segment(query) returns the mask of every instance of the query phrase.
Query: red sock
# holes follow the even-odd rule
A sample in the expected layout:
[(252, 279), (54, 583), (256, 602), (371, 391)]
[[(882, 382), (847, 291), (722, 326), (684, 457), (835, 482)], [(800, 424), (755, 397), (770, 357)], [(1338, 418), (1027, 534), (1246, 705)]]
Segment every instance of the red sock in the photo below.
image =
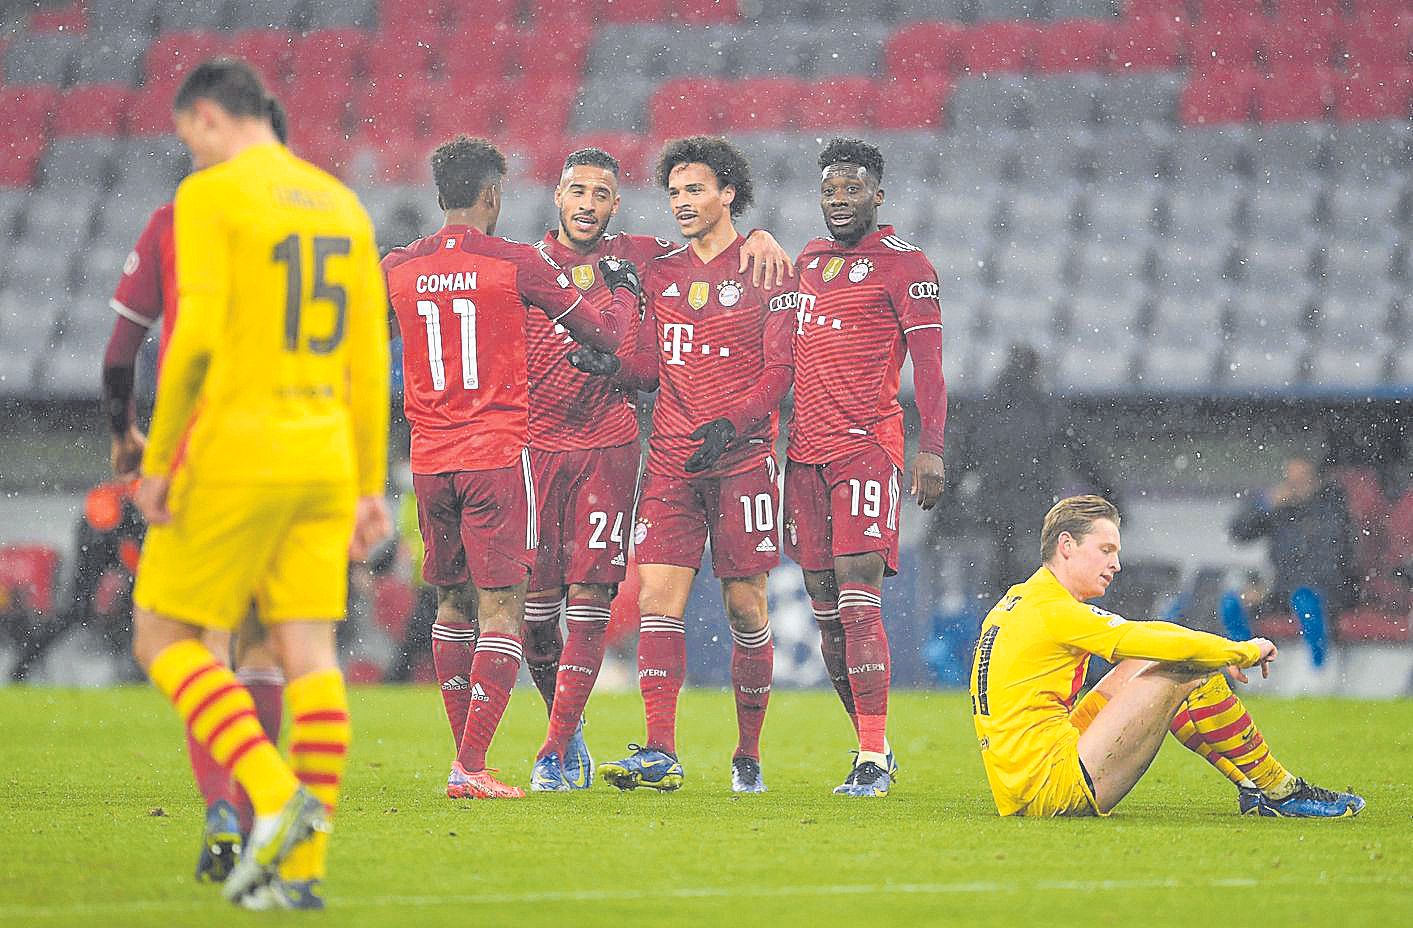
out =
[(856, 712), (860, 751), (885, 754), (886, 738), (885, 734), (890, 673), (890, 657), (887, 637), (882, 618), (880, 590), (866, 585), (843, 586), (839, 593), (840, 624), (844, 634), (847, 671)]
[(215, 801), (224, 800), (229, 802), (239, 810), (243, 792), (228, 771), (215, 761), (204, 744), (192, 736), (188, 728), (187, 739), (188, 754), (196, 784), (205, 804), (209, 808)]
[(590, 599), (575, 599), (569, 601), (566, 611), (568, 633), (559, 663), (556, 692), (546, 739), (536, 759), (556, 752), (562, 761), (570, 738), (582, 717), (583, 710), (601, 668), (605, 650), (605, 639), (610, 617), (610, 605)]
[(552, 709), (555, 694), (559, 663), (564, 646), (560, 618), (564, 602), (557, 592), (552, 594), (553, 598), (528, 599), (525, 606), (525, 621), (524, 656), (532, 681), (540, 693), (548, 709)]
[(856, 731), (858, 726), (845, 655), (845, 637), (840, 623), (837, 603), (811, 600), (811, 607), (821, 635), (820, 648), (828, 676)]
[(518, 674), (523, 655), (520, 640), (513, 635), (485, 632), (477, 640), (471, 668), (471, 686), (468, 696), (470, 705), (457, 759), (467, 772), (484, 770), (487, 750), (503, 715)]
[(452, 625), (438, 622), (433, 624), (431, 645), (433, 661), (454, 743), (459, 744), (465, 729), (470, 699), (470, 681), (472, 669), (472, 656), (477, 637), (477, 628), (472, 625)]
[[(255, 707), (257, 718), (268, 740), (278, 745), (283, 719), (285, 678), (282, 671), (277, 668), (242, 668), (236, 671), (237, 680), (250, 692)], [(253, 811), (248, 795), (237, 783), (236, 809), (242, 828), (247, 834), (253, 822)]]
[(759, 743), (761, 731), (769, 699), (773, 676), (774, 650), (770, 627), (766, 626), (756, 632), (740, 633), (732, 631), (733, 645), (731, 670), (738, 722), (738, 745), (733, 756), (760, 759)]
[(676, 755), (675, 732), (678, 696), (684, 682), (686, 661), (685, 626), (681, 618), (658, 615), (645, 615), (641, 617), (638, 659), (640, 689), (644, 700), (647, 730), (646, 746)]

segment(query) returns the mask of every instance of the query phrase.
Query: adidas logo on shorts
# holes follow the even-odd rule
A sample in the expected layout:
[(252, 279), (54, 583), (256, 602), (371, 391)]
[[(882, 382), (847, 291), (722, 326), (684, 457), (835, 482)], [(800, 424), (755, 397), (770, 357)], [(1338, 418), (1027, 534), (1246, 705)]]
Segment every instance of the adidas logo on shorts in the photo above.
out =
[(441, 688), (445, 691), (455, 691), (464, 690), (468, 687), (469, 682), (465, 676), (458, 674), (442, 683)]
[(757, 545), (755, 549), (757, 553), (772, 553), (777, 551), (777, 547), (771, 538), (765, 536)]
[(474, 701), (483, 701), (490, 702), (489, 698), (479, 683), (478, 683), (473, 686), (470, 696), (470, 699)]
[(877, 523), (873, 523), (863, 533), (866, 537), (877, 538), (881, 538), (881, 533)]

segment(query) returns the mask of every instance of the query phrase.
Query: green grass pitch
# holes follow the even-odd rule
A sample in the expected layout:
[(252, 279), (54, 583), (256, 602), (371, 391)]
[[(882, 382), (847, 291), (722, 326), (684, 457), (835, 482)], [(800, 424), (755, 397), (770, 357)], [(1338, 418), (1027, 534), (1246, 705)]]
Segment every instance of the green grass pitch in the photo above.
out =
[[(1000, 820), (985, 789), (964, 696), (952, 693), (895, 693), (891, 726), (902, 772), (891, 796), (881, 801), (848, 800), (828, 794), (847, 772), (849, 731), (832, 692), (777, 692), (766, 724), (763, 760), (769, 795), (733, 798), (728, 788), (735, 715), (727, 692), (691, 691), (683, 695), (680, 744), (688, 781), (680, 794), (620, 793), (599, 783), (588, 794), (531, 795), (523, 801), (450, 802), (441, 795), (452, 746), (437, 693), (428, 687), (354, 690), (355, 744), (333, 848), (326, 914), (237, 912), (191, 878), (202, 811), (189, 775), (175, 714), (148, 688), (84, 691), (0, 689), (0, 926), (310, 924), (346, 926), (617, 925), (1047, 925), (1408, 925), (1413, 917), (1413, 703), (1253, 699), (1252, 710), (1280, 759), (1321, 785), (1360, 788), (1370, 805), (1358, 819), (1321, 823), (1236, 817), (1234, 789), (1171, 739), (1146, 778), (1110, 820)], [(521, 687), (490, 756), (512, 780), (525, 785), (545, 719), (537, 695)], [(612, 759), (641, 734), (641, 706), (636, 694), (596, 694), (589, 706), (588, 740), (597, 760)]]

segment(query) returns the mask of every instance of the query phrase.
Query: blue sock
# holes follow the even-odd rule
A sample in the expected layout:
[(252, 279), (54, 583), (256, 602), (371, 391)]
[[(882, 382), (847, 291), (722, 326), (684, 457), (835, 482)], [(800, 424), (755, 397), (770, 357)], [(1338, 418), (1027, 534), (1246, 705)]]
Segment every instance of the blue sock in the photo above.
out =
[(1246, 612), (1239, 596), (1234, 592), (1228, 592), (1223, 594), (1220, 601), (1220, 615), (1223, 627), (1228, 637), (1237, 641), (1245, 641), (1253, 637)]
[(1323, 602), (1319, 592), (1309, 587), (1300, 587), (1291, 594), (1291, 607), (1300, 623), (1302, 634), (1310, 649), (1312, 662), (1315, 667), (1321, 667), (1325, 660), (1327, 645), (1327, 632)]

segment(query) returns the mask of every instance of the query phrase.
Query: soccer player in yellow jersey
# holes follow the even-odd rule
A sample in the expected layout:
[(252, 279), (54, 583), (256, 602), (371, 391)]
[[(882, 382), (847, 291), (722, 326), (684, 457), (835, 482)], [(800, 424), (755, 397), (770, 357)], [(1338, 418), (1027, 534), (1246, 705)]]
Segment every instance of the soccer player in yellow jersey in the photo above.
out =
[[(1240, 643), (1166, 622), (1132, 622), (1086, 603), (1102, 595), (1120, 569), (1119, 512), (1110, 502), (1094, 495), (1061, 499), (1045, 517), (1041, 538), (1043, 565), (1029, 580), (1011, 587), (983, 621), (971, 675), (972, 710), (986, 775), (1000, 815), (1107, 815), (1139, 781), (1170, 731), (1236, 783), (1242, 813), (1294, 817), (1339, 817), (1356, 815), (1365, 805), (1361, 797), (1315, 787), (1292, 775), (1275, 759), (1225, 678), (1223, 668), (1245, 683), (1245, 668), (1259, 666), (1264, 676), (1277, 652), (1270, 640), (1258, 638)], [(1076, 706), (1090, 655), (1118, 663)]]
[[(344, 770), (350, 732), (344, 683), (336, 662), (333, 624), (346, 613), (347, 564), (390, 530), (384, 491), (389, 400), (386, 297), (370, 220), (350, 190), (277, 144), (267, 114), (267, 95), (258, 77), (244, 62), (217, 58), (189, 73), (174, 98), (175, 129), (202, 168), (181, 183), (175, 201), (178, 309), (143, 458), (137, 504), (150, 524), (136, 583), (134, 653), (155, 684), (170, 698), (191, 733), (248, 791), (256, 817), (244, 854), (225, 882), (226, 898), (248, 907), (320, 908), (329, 821)], [(252, 601), (282, 660), (291, 725), (288, 763), (261, 731), (249, 693), (200, 641), (202, 629), (235, 629)]]

